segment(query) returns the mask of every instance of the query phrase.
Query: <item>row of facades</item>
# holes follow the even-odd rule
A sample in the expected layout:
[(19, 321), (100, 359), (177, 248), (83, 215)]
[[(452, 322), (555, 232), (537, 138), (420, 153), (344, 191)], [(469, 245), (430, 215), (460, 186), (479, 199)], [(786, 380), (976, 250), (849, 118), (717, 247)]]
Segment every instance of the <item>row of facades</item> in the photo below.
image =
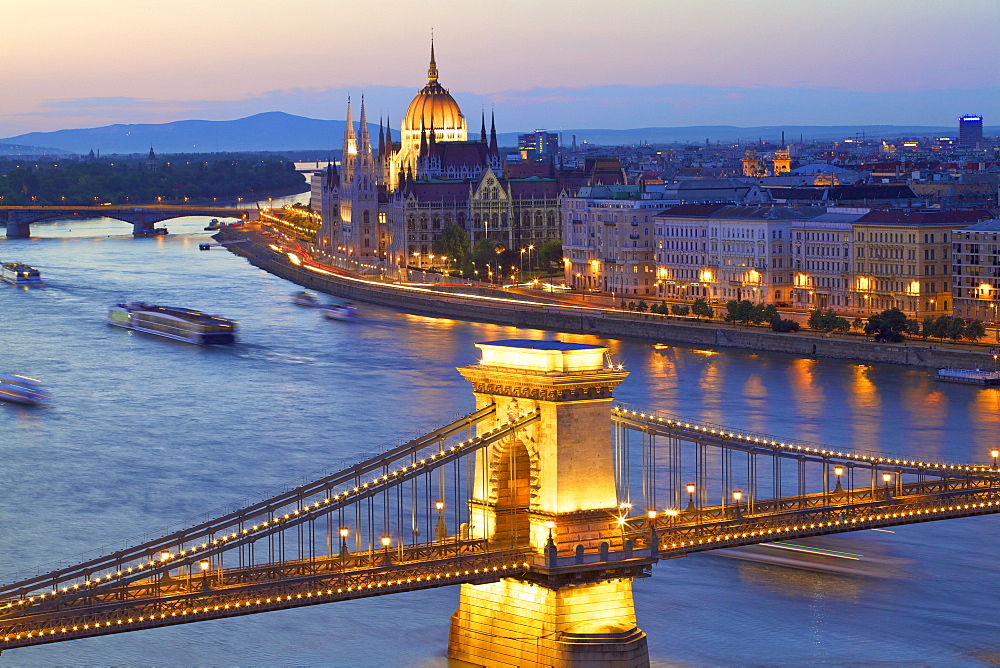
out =
[(561, 201), (562, 234), (566, 284), (576, 288), (641, 299), (691, 300), (702, 298), (715, 303), (744, 299), (759, 303), (862, 315), (895, 307), (916, 318), (949, 314), (995, 322), (1000, 289), (1000, 222), (987, 210), (924, 211), (763, 205), (685, 204), (671, 207), (635, 186), (588, 186)]

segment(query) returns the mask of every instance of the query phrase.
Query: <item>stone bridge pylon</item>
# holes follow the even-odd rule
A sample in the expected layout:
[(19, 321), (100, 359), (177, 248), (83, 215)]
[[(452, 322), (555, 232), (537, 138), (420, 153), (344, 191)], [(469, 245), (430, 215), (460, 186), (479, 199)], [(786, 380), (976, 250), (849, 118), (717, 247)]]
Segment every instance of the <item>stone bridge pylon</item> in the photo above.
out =
[[(479, 424), (479, 433), (538, 409), (541, 418), (502, 442), (479, 451), (468, 530), (471, 537), (530, 548), (537, 556), (529, 576), (480, 585), (462, 585), (459, 608), (452, 618), (448, 656), (479, 666), (649, 665), (645, 634), (637, 627), (632, 594), (632, 578), (642, 573), (656, 557), (630, 559), (631, 551), (614, 520), (618, 511), (611, 420), (612, 391), (628, 374), (606, 364), (607, 347), (549, 341), (511, 340), (479, 344), (482, 363), (458, 369), (472, 383), (478, 409), (495, 404), (494, 418)], [(581, 557), (582, 553), (620, 554), (613, 569), (588, 570)]]

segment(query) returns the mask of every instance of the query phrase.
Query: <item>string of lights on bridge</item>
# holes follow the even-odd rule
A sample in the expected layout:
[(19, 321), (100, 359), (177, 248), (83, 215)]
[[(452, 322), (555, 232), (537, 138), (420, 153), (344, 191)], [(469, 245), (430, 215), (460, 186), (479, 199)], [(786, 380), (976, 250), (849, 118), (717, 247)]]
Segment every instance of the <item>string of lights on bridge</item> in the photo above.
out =
[[(446, 580), (464, 579), (478, 575), (497, 575), (525, 570), (531, 565), (527, 562), (514, 562), (491, 567), (449, 571), (432, 575), (410, 577), (336, 588), (322, 588), (302, 593), (248, 599), (231, 603), (193, 607), (166, 613), (123, 617), (79, 625), (62, 626), (4, 635), (2, 641), (8, 643), (26, 639), (100, 629), (126, 625), (155, 623), (166, 619), (231, 610), (250, 609), (257, 607), (277, 606), (281, 603), (313, 599), (317, 603), (349, 593), (376, 590), (425, 582), (438, 582)], [(216, 595), (225, 592), (212, 592)]]
[[(237, 539), (244, 539), (256, 533), (269, 532), (283, 523), (313, 514), (332, 503), (346, 501), (351, 495), (373, 490), (377, 487), (390, 487), (393, 479), (407, 473), (411, 474), (418, 468), (431, 466), (444, 457), (480, 447), (504, 432), (516, 429), (540, 414), (537, 409), (523, 415), (515, 422), (498, 425), (473, 438), (467, 439), (422, 459), (325, 498), (312, 504), (282, 515), (272, 515), (270, 519), (214, 539), (179, 551), (175, 554), (169, 550), (161, 550), (158, 559), (151, 557), (141, 562), (93, 578), (44, 593), (7, 602), (6, 609), (26, 605), (71, 592), (75, 593), (82, 587), (92, 587), (153, 568), (161, 568), (176, 558), (189, 558), (193, 564), (194, 555), (231, 543)], [(209, 562), (202, 560), (198, 566), (204, 570), (210, 566)], [(383, 545), (388, 547), (384, 536)]]
[[(910, 466), (918, 468), (956, 470), (966, 472), (996, 472), (996, 468), (991, 468), (985, 465), (949, 464), (861, 454), (855, 452), (806, 446), (783, 442), (754, 435), (709, 427), (646, 413), (616, 405), (613, 412), (624, 417), (638, 418), (649, 423), (661, 424), (667, 427), (687, 429), (724, 438), (729, 438), (773, 448), (781, 448), (791, 453), (811, 453), (828, 457), (835, 457), (872, 464)], [(995, 460), (1000, 454), (997, 450), (991, 450), (991, 456)]]

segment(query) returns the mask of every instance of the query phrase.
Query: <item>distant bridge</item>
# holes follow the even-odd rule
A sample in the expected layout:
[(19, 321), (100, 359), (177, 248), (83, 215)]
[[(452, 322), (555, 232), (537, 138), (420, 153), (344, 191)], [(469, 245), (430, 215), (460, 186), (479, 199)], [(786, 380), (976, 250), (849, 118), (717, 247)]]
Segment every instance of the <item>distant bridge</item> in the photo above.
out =
[(26, 238), (30, 236), (30, 225), (41, 221), (67, 217), (75, 215), (89, 217), (106, 217), (120, 220), (133, 225), (133, 235), (143, 236), (153, 229), (156, 223), (173, 218), (192, 216), (235, 218), (246, 220), (257, 213), (253, 210), (228, 207), (203, 206), (149, 205), (136, 206), (128, 205), (100, 205), (98, 206), (0, 206), (0, 221), (6, 225), (6, 237), (11, 238)]

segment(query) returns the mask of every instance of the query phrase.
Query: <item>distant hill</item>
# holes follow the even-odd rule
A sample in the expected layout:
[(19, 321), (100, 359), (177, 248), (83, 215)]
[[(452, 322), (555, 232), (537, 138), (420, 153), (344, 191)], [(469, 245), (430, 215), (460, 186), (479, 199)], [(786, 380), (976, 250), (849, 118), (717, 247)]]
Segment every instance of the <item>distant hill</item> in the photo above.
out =
[[(190, 120), (159, 124), (118, 124), (95, 128), (28, 133), (0, 141), (21, 144), (52, 146), (80, 154), (87, 154), (91, 149), (102, 154), (127, 154), (148, 152), (151, 146), (158, 153), (196, 153), (322, 149), (340, 150), (345, 126), (345, 121), (312, 119), (279, 112), (267, 112), (236, 120), (226, 121)], [(376, 138), (378, 128), (369, 124)]]
[[(197, 153), (257, 151), (330, 151), (335, 154), (341, 148), (345, 122), (338, 120), (318, 120), (280, 112), (267, 112), (236, 120), (224, 121), (190, 120), (159, 124), (118, 124), (95, 128), (30, 133), (0, 140), (0, 155), (26, 155), (99, 152), (103, 155), (145, 153), (152, 147), (158, 153)], [(869, 125), (865, 126), (771, 126), (749, 127), (723, 126), (655, 127), (619, 130), (603, 129), (561, 129), (563, 141), (568, 146), (575, 134), (578, 144), (619, 145), (640, 143), (686, 143), (752, 141), (759, 139), (779, 141), (784, 130), (786, 141), (843, 139), (864, 136), (871, 138), (911, 136), (956, 136), (957, 127)], [(498, 138), (503, 146), (517, 146), (517, 133), (501, 133)], [(1000, 135), (1000, 126), (983, 128), (986, 135)], [(379, 126), (368, 124), (373, 138), (377, 137)]]

